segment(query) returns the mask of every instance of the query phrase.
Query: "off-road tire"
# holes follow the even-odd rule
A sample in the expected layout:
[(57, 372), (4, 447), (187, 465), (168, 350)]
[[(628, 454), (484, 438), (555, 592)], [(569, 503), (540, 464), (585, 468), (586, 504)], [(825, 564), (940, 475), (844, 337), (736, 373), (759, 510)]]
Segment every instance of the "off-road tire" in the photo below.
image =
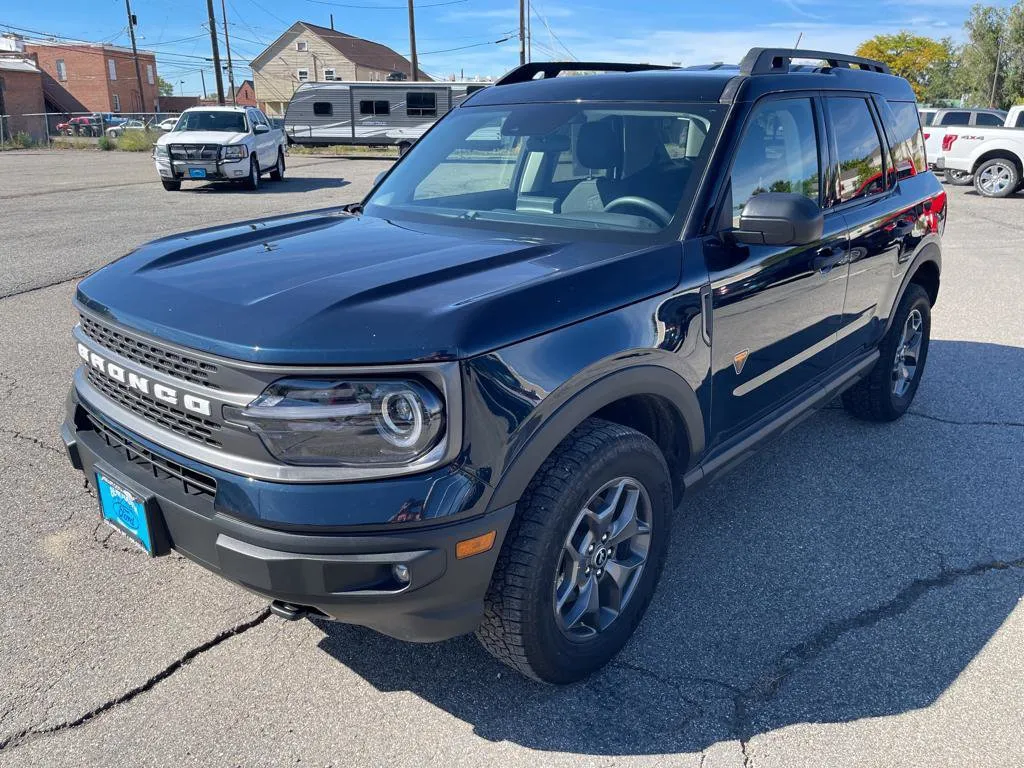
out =
[[(879, 348), (880, 357), (868, 376), (843, 393), (842, 402), (845, 410), (855, 417), (869, 421), (884, 422), (894, 421), (902, 416), (911, 405), (922, 377), (927, 359), (930, 334), (930, 300), (924, 288), (914, 282), (907, 287), (895, 313), (891, 326), (883, 338)], [(893, 388), (893, 366), (898, 346), (901, 342), (904, 328), (908, 317), (916, 308), (923, 318), (923, 339), (914, 377), (907, 391), (901, 396), (897, 396)]]
[(258, 191), (260, 184), (260, 171), (258, 162), (255, 156), (251, 156), (249, 176), (242, 182), (244, 188), (251, 191)]
[(161, 179), (162, 187), (167, 191), (179, 191), (181, 188), (181, 180), (175, 180)]
[(270, 179), (274, 181), (283, 181), (285, 172), (285, 160), (283, 150), (279, 149), (276, 164), (269, 174)]
[[(664, 456), (652, 440), (633, 429), (591, 417), (575, 429), (542, 464), (519, 502), (516, 515), (504, 541), (485, 600), (485, 616), (476, 634), (480, 642), (494, 657), (528, 677), (547, 683), (569, 683), (583, 678), (607, 663), (630, 638), (649, 604), (659, 578), (669, 538), (672, 507), (671, 481)], [(624, 476), (635, 478), (645, 487), (651, 502), (651, 538), (648, 557), (632, 596), (616, 619), (600, 633), (584, 641), (570, 640), (557, 626), (553, 603), (553, 592), (558, 561), (566, 537), (584, 504), (608, 481)]]

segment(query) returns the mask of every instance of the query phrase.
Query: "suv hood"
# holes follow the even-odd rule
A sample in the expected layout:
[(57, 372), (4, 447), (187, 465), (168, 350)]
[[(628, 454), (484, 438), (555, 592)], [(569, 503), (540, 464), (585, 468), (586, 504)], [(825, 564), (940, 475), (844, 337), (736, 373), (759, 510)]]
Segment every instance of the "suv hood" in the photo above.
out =
[(173, 143), (217, 144), (224, 145), (235, 144), (244, 140), (249, 134), (243, 132), (235, 133), (223, 131), (172, 131), (158, 138), (157, 144), (162, 145)]
[(626, 253), (628, 245), (592, 241), (564, 243), (519, 239), (474, 229), (403, 224), (331, 209), (191, 232), (149, 243), (81, 281), (76, 299), (93, 312), (138, 331), (188, 347), (251, 362), (301, 364), (364, 364), (456, 359), (475, 355), (670, 290), (679, 280), (681, 259), (679, 242)]

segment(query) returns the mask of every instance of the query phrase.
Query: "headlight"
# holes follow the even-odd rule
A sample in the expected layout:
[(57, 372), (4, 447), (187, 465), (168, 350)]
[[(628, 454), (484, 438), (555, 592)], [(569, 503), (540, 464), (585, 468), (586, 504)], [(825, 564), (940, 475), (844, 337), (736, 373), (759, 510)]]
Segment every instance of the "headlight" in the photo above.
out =
[(155, 156), (159, 158), (160, 157), (169, 157), (169, 153), (167, 145), (163, 145), (157, 144), (155, 147)]
[(243, 425), (258, 434), (269, 452), (283, 463), (307, 466), (402, 466), (420, 458), (441, 442), (445, 428), (444, 406), (440, 397), (428, 384), (412, 380), (376, 380), (284, 379), (271, 385), (246, 408), (225, 407), (225, 416), (231, 422)]
[(247, 149), (245, 145), (234, 145), (222, 147), (222, 158), (226, 160), (231, 160), (244, 159), (248, 154)]

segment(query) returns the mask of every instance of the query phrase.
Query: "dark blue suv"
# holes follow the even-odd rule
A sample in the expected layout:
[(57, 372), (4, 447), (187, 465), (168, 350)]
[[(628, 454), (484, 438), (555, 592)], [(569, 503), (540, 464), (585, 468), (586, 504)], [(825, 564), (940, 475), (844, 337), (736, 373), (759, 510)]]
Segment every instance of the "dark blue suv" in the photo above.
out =
[[(434, 126), (359, 204), (202, 230), (149, 243), (84, 280), (76, 292), (78, 368), (62, 433), (72, 463), (97, 491), (101, 515), (156, 556), (173, 549), (268, 599), (277, 615), (331, 617), (413, 641), (434, 641), (474, 631), (489, 651), (524, 674), (552, 683), (576, 680), (608, 661), (632, 634), (655, 590), (674, 514), (692, 488), (739, 463), (757, 445), (838, 396), (856, 417), (887, 422), (906, 412), (921, 378), (928, 350), (931, 308), (938, 294), (946, 197), (928, 167), (912, 89), (878, 62), (821, 52), (755, 48), (740, 65), (681, 69), (615, 64), (527, 64), (474, 95)], [(596, 70), (604, 73), (573, 78), (565, 70)]]

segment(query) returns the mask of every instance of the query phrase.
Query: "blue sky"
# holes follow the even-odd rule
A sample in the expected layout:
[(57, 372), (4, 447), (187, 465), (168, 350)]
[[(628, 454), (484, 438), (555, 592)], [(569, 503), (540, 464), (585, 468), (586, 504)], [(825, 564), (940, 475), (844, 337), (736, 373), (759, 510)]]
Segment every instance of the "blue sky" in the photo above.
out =
[[(739, 60), (747, 49), (756, 45), (792, 46), (803, 32), (801, 47), (851, 52), (859, 42), (878, 33), (907, 29), (930, 36), (959, 38), (972, 0), (816, 0), (723, 0), (719, 2), (665, 2), (661, 0), (533, 0), (534, 59), (566, 58), (566, 50), (579, 60), (619, 60), (687, 64)], [(432, 74), (499, 75), (518, 62), (518, 0), (417, 0), (417, 34), (421, 68)], [(226, 0), (236, 64), (246, 64), (296, 19), (327, 25), (332, 12), (338, 30), (385, 43), (401, 53), (409, 53), (405, 0)], [(187, 93), (200, 92), (199, 68), (211, 66), (204, 0), (134, 0), (140, 47), (157, 51), (159, 73)], [(0, 5), (0, 31), (7, 25), (79, 39), (128, 43), (124, 0), (49, 0), (40, 4), (12, 2)], [(207, 69), (207, 87), (212, 89), (212, 71)], [(495, 41), (513, 34), (512, 39), (496, 45)], [(221, 0), (215, 0), (219, 22)], [(1011, 0), (995, 0), (996, 4), (1008, 5)], [(243, 77), (249, 71), (236, 67)]]

